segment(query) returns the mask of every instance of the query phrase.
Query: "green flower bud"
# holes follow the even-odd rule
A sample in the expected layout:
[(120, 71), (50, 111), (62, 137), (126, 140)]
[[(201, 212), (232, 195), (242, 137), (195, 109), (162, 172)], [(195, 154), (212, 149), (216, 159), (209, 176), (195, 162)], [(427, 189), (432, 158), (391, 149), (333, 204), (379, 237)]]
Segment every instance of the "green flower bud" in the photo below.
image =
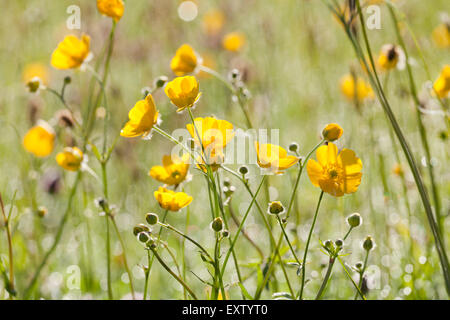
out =
[(364, 250), (369, 251), (373, 249), (374, 247), (374, 242), (371, 236), (367, 236), (363, 242), (363, 243), (362, 247), (363, 245)]
[(228, 230), (223, 230), (222, 232), (222, 236), (225, 238), (229, 237), (230, 233)]
[(144, 232), (140, 232), (137, 236), (139, 241), (143, 243), (147, 243), (150, 239), (151, 238), (150, 233), (143, 231)]
[(249, 171), (247, 166), (243, 165), (244, 166), (239, 167), (239, 172), (243, 175), (247, 174), (248, 172)]
[(362, 223), (362, 218), (359, 213), (353, 213), (347, 217), (347, 222), (349, 225), (349, 226), (353, 228), (356, 227), (360, 226)]
[(335, 243), (338, 248), (342, 248), (344, 245), (344, 241), (341, 239), (337, 239), (335, 242)]
[(333, 251), (334, 247), (333, 241), (329, 240), (326, 240), (323, 244), (324, 248), (331, 251), (332, 249)]
[(270, 202), (268, 206), (268, 212), (269, 214), (278, 215), (284, 213), (285, 209), (281, 202), (279, 201), (272, 201), (274, 202)]
[(133, 230), (133, 234), (136, 236), (141, 232), (150, 232), (150, 231), (149, 227), (143, 224), (138, 224), (140, 225), (135, 226)]
[(298, 143), (294, 142), (292, 142), (289, 146), (289, 148), (288, 146), (289, 151), (294, 152), (294, 153), (298, 151), (299, 147)]
[(42, 218), (43, 217), (47, 215), (48, 211), (46, 207), (44, 206), (39, 206), (37, 210), (37, 212), (38, 216)]
[(358, 262), (355, 264), (355, 268), (358, 270), (361, 270), (363, 266), (363, 263), (362, 262)]
[(163, 87), (168, 80), (168, 77), (166, 76), (159, 76), (159, 77), (155, 79), (155, 87), (159, 88)]
[(149, 225), (153, 225), (157, 224), (159, 219), (158, 220), (158, 215), (154, 213), (147, 213), (145, 219), (146, 217), (146, 220)]
[(70, 76), (67, 76), (64, 78), (64, 82), (66, 85), (71, 83), (71, 77)]
[(231, 184), (231, 183), (229, 178), (225, 178), (223, 182), (223, 184), (225, 187), (229, 187)]
[(214, 232), (218, 232), (222, 231), (223, 227), (223, 222), (222, 218), (218, 217), (212, 221), (211, 226), (212, 230), (216, 231)]

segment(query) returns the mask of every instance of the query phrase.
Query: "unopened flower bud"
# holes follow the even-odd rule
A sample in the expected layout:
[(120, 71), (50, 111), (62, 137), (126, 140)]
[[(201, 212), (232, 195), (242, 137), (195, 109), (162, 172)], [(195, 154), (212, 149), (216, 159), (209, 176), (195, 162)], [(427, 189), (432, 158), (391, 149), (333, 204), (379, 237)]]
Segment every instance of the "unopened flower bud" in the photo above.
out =
[(357, 262), (355, 265), (355, 267), (356, 269), (361, 270), (362, 266), (363, 268), (363, 263), (361, 262)]
[(323, 244), (326, 249), (331, 250), (332, 250), (334, 246), (333, 247), (333, 242), (330, 240), (326, 240)]
[(362, 218), (359, 213), (353, 213), (347, 217), (347, 223), (348, 223), (350, 227), (354, 228), (360, 226), (362, 223)]
[(230, 76), (231, 80), (235, 80), (239, 78), (240, 76), (240, 71), (237, 69), (232, 69), (230, 73)]
[(28, 87), (29, 92), (34, 93), (38, 92), (40, 88), (43, 88), (42, 81), (39, 77), (34, 77), (26, 83), (27, 89)]
[(228, 230), (223, 230), (222, 232), (222, 236), (225, 238), (229, 237), (230, 233)]
[(284, 213), (285, 209), (281, 202), (279, 201), (272, 201), (274, 202), (270, 202), (268, 208), (268, 212), (269, 214), (278, 215)]
[(71, 77), (70, 76), (67, 76), (64, 78), (64, 82), (66, 85), (71, 83)]
[(222, 218), (218, 217), (214, 219), (211, 224), (211, 228), (216, 232), (218, 232), (222, 231), (223, 227), (223, 222)]
[(140, 232), (137, 236), (139, 241), (143, 243), (147, 243), (150, 239), (150, 235), (149, 233), (144, 231), (145, 232)]
[(299, 147), (298, 143), (294, 142), (292, 142), (289, 146), (289, 148), (288, 146), (289, 151), (294, 152), (294, 153), (298, 151)]
[(374, 242), (371, 236), (367, 236), (363, 242), (363, 246), (364, 250), (368, 251), (372, 250), (374, 246)]
[(166, 76), (159, 76), (159, 77), (155, 79), (155, 87), (159, 88), (163, 87), (168, 80), (168, 77)]
[(337, 239), (335, 242), (335, 243), (338, 248), (342, 248), (344, 245), (344, 241), (341, 239)]
[(231, 184), (231, 183), (229, 178), (225, 178), (223, 182), (223, 184), (225, 187), (229, 187)]
[(37, 210), (37, 212), (38, 216), (42, 218), (43, 217), (47, 215), (48, 211), (46, 207), (44, 206), (39, 206)]
[(159, 219), (158, 220), (158, 215), (154, 213), (147, 213), (146, 216), (146, 220), (149, 225), (153, 225), (157, 224)]
[(247, 174), (248, 172), (249, 171), (247, 166), (243, 165), (244, 166), (239, 167), (239, 172), (243, 175)]
[(133, 230), (133, 234), (136, 236), (141, 232), (150, 232), (150, 230), (147, 225), (142, 224), (138, 224), (140, 225), (135, 226)]
[(343, 129), (338, 124), (332, 123), (333, 124), (329, 124), (323, 129), (322, 134), (323, 138), (328, 141), (334, 141), (338, 139), (342, 136), (343, 132)]

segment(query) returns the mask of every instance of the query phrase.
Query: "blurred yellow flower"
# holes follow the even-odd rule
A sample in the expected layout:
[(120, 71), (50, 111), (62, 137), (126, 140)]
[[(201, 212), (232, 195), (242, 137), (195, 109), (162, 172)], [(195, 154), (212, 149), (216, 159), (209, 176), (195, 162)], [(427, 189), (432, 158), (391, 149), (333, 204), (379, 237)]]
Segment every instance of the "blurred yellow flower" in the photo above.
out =
[(23, 82), (27, 84), (35, 78), (39, 78), (44, 85), (48, 85), (50, 77), (48, 67), (41, 63), (32, 63), (27, 65), (26, 65), (23, 71), (23, 77), (22, 75)]
[(194, 76), (186, 76), (182, 77), (178, 77), (171, 81), (167, 83), (164, 90), (166, 94), (170, 99), (173, 104), (178, 107), (177, 112), (179, 112), (187, 108), (193, 107), (195, 103), (199, 100), (201, 94), (199, 91), (199, 84), (197, 80)]
[(221, 10), (216, 9), (212, 9), (204, 14), (202, 24), (203, 24), (203, 28), (206, 34), (211, 35), (216, 35), (222, 30), (225, 20), (225, 16)]
[(382, 46), (377, 62), (378, 66), (384, 71), (387, 71), (397, 67), (401, 70), (404, 66), (405, 60), (405, 56), (401, 48), (395, 45), (391, 44), (387, 44)]
[(177, 211), (187, 206), (192, 202), (193, 198), (187, 194), (183, 192), (177, 192), (167, 189), (163, 187), (159, 187), (159, 189), (154, 192), (154, 196), (157, 201), (162, 208), (171, 211)]
[(46, 157), (51, 154), (54, 148), (55, 132), (49, 124), (44, 121), (40, 120), (37, 125), (33, 127), (28, 131), (24, 137), (23, 141), (23, 145), (26, 151), (30, 152), (37, 157)]
[(316, 152), (317, 161), (310, 159), (307, 164), (307, 169), (308, 175), (313, 185), (320, 188), (325, 192), (337, 197), (356, 192), (361, 182), (362, 174), (362, 161), (356, 157), (354, 151), (344, 148), (339, 154), (338, 152), (337, 146), (330, 142), (329, 143), (318, 148)]
[(235, 52), (240, 51), (245, 44), (246, 42), (246, 38), (244, 34), (240, 32), (233, 32), (226, 34), (223, 39), (222, 44), (224, 48), (225, 49), (229, 51)]
[(323, 138), (328, 141), (334, 141), (338, 139), (342, 136), (343, 132), (343, 131), (342, 127), (335, 123), (330, 123), (332, 124), (329, 124), (323, 129), (322, 134)]
[(445, 98), (449, 95), (450, 89), (450, 65), (445, 65), (442, 70), (439, 76), (434, 83), (433, 86), (434, 91), (435, 91), (439, 98)]
[(206, 160), (206, 164), (210, 167), (213, 172), (217, 171), (218, 169), (224, 161), (224, 155), (222, 151), (224, 149), (220, 147), (215, 147), (213, 148), (207, 148), (204, 154), (202, 151), (202, 156), (198, 156), (196, 160), (197, 160), (197, 168), (201, 169), (203, 172), (207, 173), (207, 168), (205, 165), (205, 161), (203, 160)]
[(216, 149), (216, 153), (225, 147), (228, 143), (234, 137), (233, 126), (229, 121), (217, 119), (213, 117), (207, 117), (203, 118), (199, 117), (194, 119), (195, 129), (193, 124), (187, 124), (186, 126), (190, 134), (193, 138), (196, 144), (199, 146), (201, 145), (197, 135), (199, 135), (204, 149), (207, 149), (209, 147)]
[(181, 158), (177, 156), (164, 155), (162, 161), (162, 166), (154, 166), (150, 169), (149, 174), (151, 177), (159, 181), (168, 185), (177, 185), (184, 181), (187, 175), (189, 167), (189, 154), (184, 154)]
[(88, 57), (90, 53), (90, 37), (84, 34), (83, 34), (80, 40), (75, 35), (69, 35), (65, 37), (63, 41), (60, 42), (55, 50), (53, 51), (51, 59), (51, 65), (58, 69), (67, 69), (76, 68), (80, 67), (83, 63)]
[(432, 37), (436, 45), (441, 48), (446, 48), (450, 47), (450, 24), (446, 23), (442, 23), (435, 28), (432, 33)]
[[(359, 77), (354, 77), (351, 73), (341, 78), (340, 83), (340, 88), (345, 97), (352, 101), (356, 99), (360, 102), (366, 99), (374, 97), (374, 93), (370, 85), (363, 79)], [(356, 91), (355, 89), (356, 86)]]
[(392, 170), (393, 173), (398, 176), (403, 176), (404, 174), (404, 172), (402, 166), (400, 164), (396, 164)]
[(112, 18), (117, 22), (118, 22), (123, 15), (124, 11), (124, 4), (122, 0), (97, 0), (97, 7), (100, 13), (101, 13)]
[(178, 76), (182, 76), (186, 74), (194, 72), (201, 59), (198, 58), (195, 52), (191, 46), (187, 44), (184, 44), (178, 48), (174, 56), (171, 61), (170, 66), (173, 72)]
[(257, 161), (258, 165), (262, 168), (269, 169), (273, 172), (279, 174), (283, 173), (283, 171), (295, 165), (299, 160), (297, 156), (288, 155), (286, 150), (279, 146), (271, 144), (259, 144), (256, 140), (255, 145), (257, 156)]
[(128, 112), (129, 121), (125, 125), (121, 131), (120, 135), (124, 137), (135, 137), (143, 135), (144, 138), (149, 135), (154, 125), (157, 123), (159, 114), (156, 108), (152, 95), (148, 94), (145, 99), (138, 101), (132, 109)]
[(67, 170), (72, 171), (78, 171), (81, 166), (84, 157), (83, 153), (79, 148), (75, 147), (65, 147), (64, 150), (56, 155), (56, 160), (58, 164), (58, 165)]

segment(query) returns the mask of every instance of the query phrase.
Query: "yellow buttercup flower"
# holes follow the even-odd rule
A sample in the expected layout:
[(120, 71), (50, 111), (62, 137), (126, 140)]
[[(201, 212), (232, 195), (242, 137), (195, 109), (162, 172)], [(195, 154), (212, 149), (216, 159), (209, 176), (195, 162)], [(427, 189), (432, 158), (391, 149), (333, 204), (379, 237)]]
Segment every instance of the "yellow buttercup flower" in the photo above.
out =
[(433, 86), (434, 91), (435, 91), (439, 98), (445, 98), (449, 95), (450, 89), (450, 65), (445, 65), (442, 70), (439, 77), (437, 79), (434, 83)]
[(323, 129), (322, 134), (323, 138), (328, 141), (334, 141), (338, 139), (342, 136), (343, 132), (343, 131), (342, 127), (335, 123), (330, 123), (332, 124), (329, 124)]
[(227, 34), (226, 34), (223, 39), (222, 44), (225, 49), (229, 51), (235, 52), (240, 51), (245, 44), (246, 42), (246, 38), (244, 34), (240, 32), (232, 32)]
[(338, 152), (337, 146), (330, 142), (329, 143), (318, 148), (316, 152), (317, 161), (310, 159), (307, 164), (307, 169), (308, 175), (313, 185), (321, 188), (325, 192), (337, 197), (356, 192), (361, 182), (362, 174), (362, 161), (355, 155), (354, 151), (347, 149), (343, 149), (339, 154)]
[(120, 20), (123, 15), (124, 11), (124, 4), (122, 0), (97, 0), (97, 7), (100, 13), (101, 13), (112, 18), (117, 22)]
[(166, 94), (170, 99), (173, 104), (178, 107), (177, 112), (179, 112), (187, 108), (193, 107), (194, 105), (199, 99), (201, 95), (201, 92), (199, 92), (199, 84), (197, 80), (194, 76), (185, 76), (183, 77), (178, 77), (171, 81), (167, 83), (164, 90)]
[(187, 175), (189, 167), (189, 154), (184, 154), (180, 159), (178, 156), (164, 155), (162, 160), (163, 166), (154, 166), (150, 169), (149, 174), (151, 177), (159, 181), (168, 185), (177, 185), (184, 181)]
[(76, 171), (80, 169), (84, 156), (82, 151), (79, 148), (75, 147), (65, 147), (64, 150), (56, 155), (56, 160), (58, 164), (58, 165), (67, 170), (72, 171)]
[(65, 37), (63, 41), (59, 43), (57, 47), (52, 54), (51, 61), (52, 66), (58, 69), (69, 69), (76, 68), (80, 67), (83, 63), (88, 57), (90, 53), (90, 37), (83, 34), (80, 40), (75, 35), (69, 35)]
[(48, 68), (43, 64), (39, 63), (32, 63), (27, 65), (26, 65), (23, 71), (23, 82), (27, 84), (31, 81), (36, 78), (39, 78), (43, 85), (48, 85), (50, 77)]
[(261, 168), (270, 169), (272, 172), (280, 174), (285, 170), (295, 165), (299, 160), (299, 158), (291, 155), (288, 155), (286, 150), (279, 146), (271, 144), (259, 144), (256, 140), (255, 145), (257, 156), (257, 163)]
[(201, 59), (200, 60), (191, 46), (187, 44), (184, 44), (178, 48), (175, 54), (171, 61), (170, 66), (173, 72), (178, 76), (182, 76), (186, 74), (194, 72)]
[(372, 98), (374, 97), (374, 93), (370, 85), (363, 79), (359, 77), (354, 77), (351, 73), (341, 78), (340, 83), (340, 88), (345, 97), (352, 101), (356, 99), (360, 102), (366, 99)]
[(450, 24), (448, 23), (442, 23), (435, 28), (432, 33), (432, 37), (436, 45), (441, 48), (446, 48), (450, 47)]
[(198, 137), (199, 135), (204, 149), (207, 149), (208, 147), (216, 149), (216, 152), (221, 151), (228, 143), (234, 137), (233, 126), (229, 121), (217, 119), (213, 117), (207, 117), (203, 118), (199, 117), (194, 119), (195, 129), (193, 124), (187, 124), (186, 126), (190, 134), (194, 139), (195, 143), (199, 146), (201, 145)]
[(187, 194), (183, 192), (177, 192), (167, 189), (163, 187), (159, 187), (159, 189), (153, 193), (155, 198), (163, 209), (173, 211), (178, 211), (188, 205), (192, 202), (193, 198)]
[(159, 114), (156, 108), (152, 95), (148, 94), (145, 99), (138, 101), (132, 109), (128, 112), (129, 121), (125, 125), (121, 131), (120, 135), (124, 137), (135, 137), (143, 135), (144, 138), (148, 136), (152, 129), (155, 124), (157, 123)]
[(203, 22), (203, 28), (206, 34), (211, 35), (217, 35), (222, 29), (225, 21), (225, 17), (222, 11), (221, 11), (217, 9), (213, 9), (205, 13), (203, 17), (202, 24)]
[(37, 125), (33, 127), (28, 131), (24, 137), (23, 141), (23, 145), (26, 151), (30, 152), (37, 157), (46, 157), (51, 154), (54, 148), (55, 133), (51, 126), (44, 121), (39, 121)]

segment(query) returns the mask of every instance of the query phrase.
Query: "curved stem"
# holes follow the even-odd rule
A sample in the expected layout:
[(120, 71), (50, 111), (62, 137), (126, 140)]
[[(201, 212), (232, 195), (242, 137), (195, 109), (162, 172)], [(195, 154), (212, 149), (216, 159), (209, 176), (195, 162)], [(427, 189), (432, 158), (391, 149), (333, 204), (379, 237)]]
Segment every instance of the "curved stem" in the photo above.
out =
[(331, 275), (332, 270), (335, 262), (335, 258), (334, 257), (330, 257), (326, 274), (317, 294), (315, 299), (318, 300), (320, 300), (326, 288)]

